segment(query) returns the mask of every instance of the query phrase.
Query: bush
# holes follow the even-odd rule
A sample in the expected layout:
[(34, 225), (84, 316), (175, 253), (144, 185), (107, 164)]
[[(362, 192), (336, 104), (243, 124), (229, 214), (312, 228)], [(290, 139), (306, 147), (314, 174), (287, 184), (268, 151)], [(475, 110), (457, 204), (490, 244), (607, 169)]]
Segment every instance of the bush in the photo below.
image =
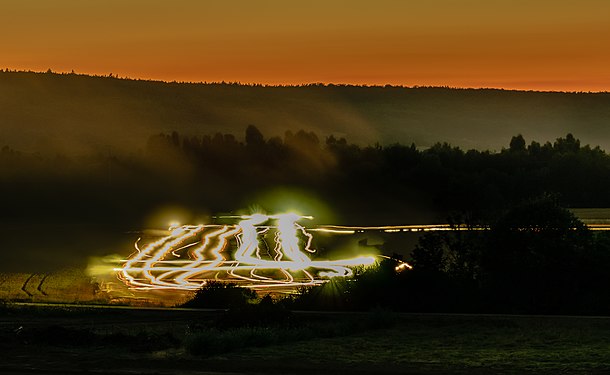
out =
[(240, 308), (256, 301), (257, 297), (256, 293), (252, 290), (240, 287), (237, 284), (217, 281), (211, 281), (198, 290), (193, 299), (182, 305), (182, 307), (197, 308), (217, 308), (221, 309), (234, 308)]

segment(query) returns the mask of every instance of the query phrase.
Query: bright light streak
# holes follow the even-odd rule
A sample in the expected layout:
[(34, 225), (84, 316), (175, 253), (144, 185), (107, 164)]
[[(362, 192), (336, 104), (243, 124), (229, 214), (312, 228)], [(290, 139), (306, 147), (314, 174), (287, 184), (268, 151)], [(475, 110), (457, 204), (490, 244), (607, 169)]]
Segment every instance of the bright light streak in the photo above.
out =
[(399, 272), (403, 271), (407, 269), (411, 270), (413, 267), (407, 263), (405, 262), (403, 262), (401, 263), (395, 267), (395, 269), (398, 273)]
[(314, 229), (310, 229), (310, 231), (319, 232), (323, 232), (335, 234), (354, 234), (356, 230), (341, 229), (321, 228), (312, 228)]
[[(255, 289), (293, 290), (297, 287), (322, 284), (332, 277), (348, 277), (353, 275), (352, 267), (372, 265), (377, 257), (365, 256), (340, 260), (311, 260), (308, 254), (316, 252), (311, 247), (313, 237), (310, 232), (341, 234), (354, 234), (369, 231), (382, 231), (388, 233), (442, 231), (476, 231), (489, 230), (489, 226), (475, 226), (440, 224), (385, 226), (347, 226), (325, 225), (307, 229), (299, 224), (298, 220), (314, 218), (288, 213), (269, 216), (260, 214), (241, 216), (223, 216), (218, 218), (229, 218), (242, 220), (236, 225), (183, 225), (171, 223), (166, 236), (148, 243), (144, 248), (140, 248), (140, 237), (134, 245), (136, 250), (117, 270), (118, 277), (131, 288), (144, 290), (165, 289), (198, 290), (209, 280), (225, 280), (239, 283), (243, 286)], [(393, 259), (398, 264), (394, 269), (398, 272), (413, 269), (408, 263)], [(589, 230), (610, 230), (610, 224), (587, 224)], [(273, 244), (269, 245), (263, 237), (273, 237)], [(275, 226), (266, 224), (275, 222)]]
[[(351, 259), (335, 260), (311, 260), (307, 254), (316, 252), (311, 247), (313, 237), (306, 228), (296, 222), (302, 219), (312, 219), (312, 217), (288, 213), (269, 216), (260, 214), (237, 217), (242, 220), (236, 225), (226, 225), (170, 226), (168, 235), (150, 243), (143, 249), (139, 248), (140, 238), (135, 245), (137, 252), (127, 259), (117, 275), (131, 288), (144, 290), (167, 289), (195, 290), (203, 286), (209, 280), (225, 280), (239, 283), (243, 286), (255, 289), (282, 289), (321, 284), (333, 277), (348, 277), (353, 275), (352, 267), (372, 265), (377, 259), (372, 256), (362, 256)], [(274, 244), (272, 250), (264, 240), (264, 236), (272, 236)], [(274, 221), (277, 226), (265, 226), (264, 223)], [(349, 231), (338, 229), (342, 234)], [(272, 229), (276, 233), (268, 234)], [(227, 247), (235, 251), (226, 251)], [(334, 228), (327, 231), (334, 232)]]

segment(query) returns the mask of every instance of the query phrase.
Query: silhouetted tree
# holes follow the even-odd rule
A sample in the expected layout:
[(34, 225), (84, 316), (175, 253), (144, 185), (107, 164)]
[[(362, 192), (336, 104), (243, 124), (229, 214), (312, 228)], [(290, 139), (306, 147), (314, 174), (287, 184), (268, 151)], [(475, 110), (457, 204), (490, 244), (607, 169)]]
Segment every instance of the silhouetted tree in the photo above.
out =
[(257, 298), (256, 294), (253, 290), (239, 287), (237, 284), (217, 281), (211, 281), (196, 292), (195, 297), (183, 305), (184, 307), (203, 308), (238, 308), (249, 303)]
[(528, 151), (531, 155), (536, 156), (538, 156), (539, 155), (541, 151), (541, 147), (540, 143), (536, 142), (537, 141), (532, 141), (530, 145), (528, 147)]
[(571, 133), (568, 133), (565, 138), (558, 138), (553, 146), (555, 150), (559, 151), (560, 153), (573, 152), (578, 152), (580, 148), (580, 140), (576, 139)]
[(526, 150), (526, 144), (525, 140), (521, 134), (517, 134), (519, 135), (512, 137), (511, 142), (510, 140), (509, 150), (512, 152), (522, 152)]
[(262, 134), (258, 128), (253, 125), (249, 125), (246, 130), (245, 135), (246, 145), (249, 147), (259, 148), (263, 146), (265, 142)]
[(568, 311), (578, 292), (579, 259), (591, 243), (590, 234), (585, 226), (569, 211), (561, 207), (552, 196), (544, 196), (513, 207), (495, 223), (491, 229), (489, 242), (482, 260), (483, 281), (491, 302), (491, 307), (504, 311), (528, 313), (547, 313)]
[(420, 238), (412, 253), (413, 265), (416, 269), (427, 272), (444, 272), (447, 268), (447, 253), (446, 245), (441, 235), (434, 234), (426, 234)]

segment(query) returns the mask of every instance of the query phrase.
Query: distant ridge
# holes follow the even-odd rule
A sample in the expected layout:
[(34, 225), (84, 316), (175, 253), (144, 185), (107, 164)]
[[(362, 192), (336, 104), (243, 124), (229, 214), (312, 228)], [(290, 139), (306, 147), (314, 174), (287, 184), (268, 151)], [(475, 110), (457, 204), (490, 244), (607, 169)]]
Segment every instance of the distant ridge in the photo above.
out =
[(585, 144), (599, 145), (606, 150), (610, 149), (610, 93), (578, 93), (521, 91), (497, 89), (464, 89), (440, 87), (363, 86), (314, 84), (299, 86), (274, 86), (227, 83), (181, 83), (70, 74), (0, 71), (0, 147), (5, 144), (26, 152), (46, 152), (77, 153), (108, 150), (135, 152), (142, 149), (149, 136), (155, 133), (177, 131), (182, 134), (197, 135), (219, 132), (236, 134), (240, 139), (247, 125), (254, 124), (268, 137), (299, 129), (312, 130), (322, 137), (333, 134), (364, 145), (379, 142), (385, 144), (398, 142), (426, 147), (443, 140), (459, 147), (498, 150), (507, 146), (511, 136), (522, 133), (528, 141), (552, 140), (571, 132)]
[(477, 90), (519, 92), (580, 94), (584, 93), (591, 94), (600, 94), (609, 93), (609, 91), (591, 91), (541, 90), (531, 90), (496, 87), (461, 87), (446, 85), (407, 85), (385, 84), (359, 84), (335, 82), (310, 82), (298, 84), (281, 84), (259, 83), (232, 81), (189, 81), (167, 80), (151, 78), (142, 78), (125, 76), (121, 76), (111, 73), (106, 75), (102, 74), (92, 74), (72, 72), (58, 72), (50, 69), (46, 72), (40, 71), (26, 70), (4, 69), (0, 68), (0, 73), (43, 74), (48, 74), (65, 75), (98, 78), (110, 78), (131, 81), (174, 84), (202, 85), (232, 85), (254, 87), (279, 88), (286, 88), (291, 87), (295, 88), (316, 86), (329, 87), (373, 88), (393, 88), (420, 89), (424, 88), (433, 89)]

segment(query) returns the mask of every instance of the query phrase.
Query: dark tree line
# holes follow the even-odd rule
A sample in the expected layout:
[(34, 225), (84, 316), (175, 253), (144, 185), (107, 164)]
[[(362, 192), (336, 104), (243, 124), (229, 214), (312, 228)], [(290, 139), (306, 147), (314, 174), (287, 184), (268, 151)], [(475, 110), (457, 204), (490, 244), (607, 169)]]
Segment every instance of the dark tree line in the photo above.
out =
[(370, 206), (386, 208), (405, 201), (410, 202), (409, 195), (417, 194), (417, 200), (428, 199), (434, 208), (442, 212), (467, 212), (478, 217), (527, 199), (547, 193), (556, 194), (564, 205), (571, 207), (605, 207), (610, 205), (610, 199), (606, 193), (610, 185), (610, 157), (598, 147), (583, 146), (572, 134), (544, 144), (533, 141), (528, 145), (521, 135), (511, 138), (508, 148), (496, 153), (476, 150), (465, 151), (445, 143), (438, 143), (427, 149), (418, 149), (415, 144), (407, 145), (394, 144), (386, 146), (376, 145), (364, 147), (348, 143), (345, 138), (330, 136), (323, 140), (311, 132), (287, 132), (283, 138), (277, 137), (266, 139), (256, 127), (250, 126), (246, 130), (245, 142), (241, 143), (234, 136), (220, 133), (213, 136), (193, 137), (182, 137), (175, 133), (168, 135), (161, 134), (150, 138), (146, 151), (147, 156), (160, 161), (183, 157), (200, 172), (232, 178), (238, 181), (249, 181), (260, 187), (281, 183), (301, 184), (315, 188), (324, 195), (334, 198), (339, 196), (354, 201), (356, 197), (366, 196)]
[(115, 155), (110, 147), (97, 155), (82, 157), (56, 155), (52, 157), (21, 153), (6, 146), (0, 151), (0, 193), (13, 199), (7, 200), (5, 210), (16, 215), (79, 215), (103, 221), (120, 215), (131, 226), (143, 214), (162, 203), (170, 202), (190, 207), (194, 210), (231, 211), (248, 206), (256, 193), (278, 186), (295, 186), (312, 192), (323, 201), (332, 202), (332, 207), (346, 223), (373, 224), (416, 221), (433, 212), (438, 221), (455, 212), (473, 222), (486, 222), (503, 210), (527, 199), (548, 193), (555, 194), (562, 205), (568, 207), (610, 207), (610, 156), (598, 147), (583, 146), (572, 134), (544, 144), (533, 141), (529, 144), (519, 135), (510, 140), (509, 148), (496, 152), (473, 150), (465, 151), (445, 143), (438, 143), (429, 148), (419, 149), (415, 145), (359, 146), (331, 135), (323, 139), (311, 131), (288, 132), (282, 137), (267, 138), (254, 126), (248, 126), (244, 142), (231, 134), (184, 136), (177, 133), (153, 135), (147, 140), (145, 150), (128, 155)]

